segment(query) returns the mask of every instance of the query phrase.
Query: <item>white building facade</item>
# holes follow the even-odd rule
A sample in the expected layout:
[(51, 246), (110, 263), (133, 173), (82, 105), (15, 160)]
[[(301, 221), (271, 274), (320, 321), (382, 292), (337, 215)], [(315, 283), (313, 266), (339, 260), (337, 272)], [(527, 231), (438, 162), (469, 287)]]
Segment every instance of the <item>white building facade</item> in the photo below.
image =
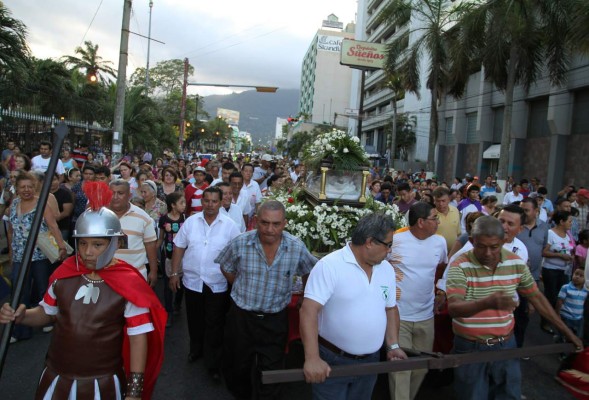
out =
[(333, 123), (342, 125), (348, 122), (341, 117), (349, 106), (352, 71), (347, 67), (339, 64), (342, 39), (347, 38), (354, 38), (355, 24), (349, 23), (344, 30), (338, 27), (343, 25), (338, 21), (336, 16), (331, 14), (323, 24), (322, 28), (317, 31), (303, 59), (301, 75), (301, 95), (299, 103), (299, 113), (307, 117), (306, 121), (314, 123)]

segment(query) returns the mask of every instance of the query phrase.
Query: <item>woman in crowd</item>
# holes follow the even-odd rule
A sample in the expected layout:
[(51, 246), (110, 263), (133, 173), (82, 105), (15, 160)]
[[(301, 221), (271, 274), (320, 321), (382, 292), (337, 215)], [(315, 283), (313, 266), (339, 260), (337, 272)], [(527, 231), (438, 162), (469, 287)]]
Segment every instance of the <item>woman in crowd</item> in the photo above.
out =
[(162, 177), (162, 183), (157, 189), (157, 196), (160, 200), (165, 201), (167, 195), (174, 192), (180, 191), (184, 192), (184, 188), (181, 183), (177, 183), (178, 176), (173, 168), (169, 167), (163, 168)]
[[(16, 178), (15, 184), (17, 196), (13, 201), (10, 208), (8, 230), (9, 255), (12, 261), (12, 267), (11, 280), (15, 283), (22, 264), (25, 246), (27, 241), (38, 204), (37, 187), (37, 180), (31, 173), (21, 172)], [(47, 257), (35, 246), (29, 273), (23, 289), (22, 302), (28, 307), (37, 304), (42, 298), (48, 284), (51, 265)], [(66, 247), (60, 232), (53, 212), (50, 207), (46, 207), (43, 216), (43, 220), (39, 234), (44, 234), (49, 231), (55, 238), (59, 247), (59, 259), (64, 260), (66, 256)], [(30, 338), (32, 334), (31, 328), (20, 326), (15, 326), (11, 340), (12, 344), (18, 340)]]
[(62, 161), (64, 169), (67, 171), (78, 166), (76, 162), (72, 157), (70, 152), (68, 149), (64, 149), (63, 148), (61, 161)]
[(144, 182), (149, 179), (147, 173), (143, 171), (140, 170), (136, 175), (135, 177), (137, 184), (138, 188), (140, 189)]
[[(568, 282), (571, 273), (575, 243), (568, 231), (570, 230), (573, 218), (569, 212), (565, 211), (558, 211), (554, 213), (552, 220), (555, 225), (548, 233), (547, 244), (543, 250), (544, 262), (542, 269), (542, 276), (544, 284), (544, 294), (553, 307), (556, 307), (557, 298), (560, 288)], [(543, 319), (541, 329), (547, 332), (553, 332), (552, 328)]]
[(380, 193), (381, 185), (381, 181), (377, 179), (378, 180), (374, 180), (370, 186), (370, 195), (374, 198)]
[(154, 181), (148, 180), (141, 185), (140, 190), (141, 195), (145, 202), (145, 210), (149, 216), (153, 219), (157, 227), (157, 225), (161, 216), (166, 214), (167, 210), (166, 204), (156, 196), (157, 191), (157, 187)]
[(483, 214), (488, 215), (493, 215), (497, 208), (496, 206), (498, 201), (497, 197), (493, 195), (489, 195), (489, 196), (484, 197), (481, 202), (482, 206), (482, 210)]
[(132, 196), (137, 196), (138, 185), (134, 176), (135, 174), (135, 169), (129, 163), (125, 162), (121, 162), (119, 165), (119, 169), (121, 178), (129, 183)]
[(65, 176), (65, 180), (63, 184), (67, 189), (71, 191), (73, 186), (80, 182), (81, 180), (81, 172), (78, 168), (74, 167), (66, 172)]
[(16, 170), (25, 171), (30, 171), (32, 166), (30, 158), (24, 154), (20, 154), (15, 156), (15, 168)]

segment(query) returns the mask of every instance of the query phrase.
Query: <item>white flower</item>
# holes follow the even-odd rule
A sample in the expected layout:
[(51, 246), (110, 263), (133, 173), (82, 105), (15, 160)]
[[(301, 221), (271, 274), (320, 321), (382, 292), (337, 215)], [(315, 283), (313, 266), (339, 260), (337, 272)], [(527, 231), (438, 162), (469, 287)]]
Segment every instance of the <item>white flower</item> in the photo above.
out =
[(360, 140), (357, 136), (353, 136), (355, 137), (352, 137), (352, 141), (356, 142), (357, 143), (361, 142), (360, 141)]
[(343, 153), (349, 153), (349, 151), (347, 147), (343, 149)]

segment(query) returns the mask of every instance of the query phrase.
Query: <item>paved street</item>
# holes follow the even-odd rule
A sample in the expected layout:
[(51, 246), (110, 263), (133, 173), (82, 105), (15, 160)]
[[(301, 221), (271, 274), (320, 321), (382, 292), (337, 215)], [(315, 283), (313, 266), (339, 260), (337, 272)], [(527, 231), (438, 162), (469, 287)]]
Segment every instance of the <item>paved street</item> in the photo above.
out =
[[(187, 362), (188, 345), (185, 318), (183, 311), (177, 318), (173, 326), (166, 334), (164, 365), (156, 387), (154, 400), (173, 399), (177, 400), (190, 399), (208, 399), (223, 400), (232, 398), (222, 384), (215, 384), (210, 380), (201, 360), (192, 364)], [(10, 346), (5, 368), (0, 381), (0, 391), (2, 400), (19, 400), (32, 398), (35, 390), (36, 382), (41, 372), (45, 353), (51, 336), (38, 331), (31, 340), (15, 344)], [(528, 361), (521, 361), (524, 379), (523, 394), (530, 400), (556, 399), (563, 400), (574, 399), (558, 385), (554, 379), (554, 374), (558, 366), (557, 355), (536, 357)], [(310, 399), (310, 386), (303, 383), (285, 385), (282, 397), (286, 400)], [(534, 314), (527, 339), (527, 345), (547, 344), (551, 343), (551, 337), (539, 330), (538, 318)], [(448, 386), (443, 388), (433, 388), (423, 387), (418, 396), (419, 400), (435, 398), (442, 399), (452, 399), (452, 387)], [(299, 367), (302, 361), (302, 347), (296, 343), (292, 348), (288, 361), (289, 367)], [(388, 399), (385, 376), (380, 376), (373, 399), (383, 400)], [(79, 357), (85, 357), (82, 352)]]

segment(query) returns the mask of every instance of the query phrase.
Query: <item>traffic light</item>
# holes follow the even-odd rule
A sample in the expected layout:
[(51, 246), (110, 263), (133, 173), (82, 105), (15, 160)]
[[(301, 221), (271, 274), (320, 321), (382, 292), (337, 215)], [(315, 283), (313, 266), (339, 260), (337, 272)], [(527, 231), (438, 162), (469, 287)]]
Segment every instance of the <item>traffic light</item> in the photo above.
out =
[(87, 81), (92, 84), (93, 84), (97, 83), (98, 79), (97, 70), (97, 66), (87, 67), (87, 75), (86, 73)]

